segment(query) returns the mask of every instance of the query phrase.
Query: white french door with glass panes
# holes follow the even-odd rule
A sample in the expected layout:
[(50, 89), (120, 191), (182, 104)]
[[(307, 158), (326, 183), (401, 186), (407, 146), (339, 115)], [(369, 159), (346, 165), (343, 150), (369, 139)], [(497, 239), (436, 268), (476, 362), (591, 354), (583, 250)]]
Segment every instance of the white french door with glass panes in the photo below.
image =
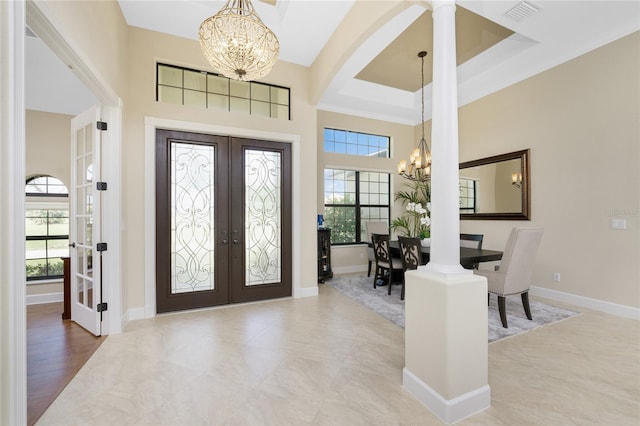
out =
[(101, 241), (101, 192), (96, 189), (96, 183), (100, 181), (101, 165), (101, 136), (97, 124), (100, 120), (100, 108), (96, 106), (72, 119), (71, 161), (72, 165), (70, 199), (70, 223), (71, 293), (71, 319), (95, 335), (101, 335), (101, 313), (97, 310), (101, 300), (101, 254), (97, 246)]

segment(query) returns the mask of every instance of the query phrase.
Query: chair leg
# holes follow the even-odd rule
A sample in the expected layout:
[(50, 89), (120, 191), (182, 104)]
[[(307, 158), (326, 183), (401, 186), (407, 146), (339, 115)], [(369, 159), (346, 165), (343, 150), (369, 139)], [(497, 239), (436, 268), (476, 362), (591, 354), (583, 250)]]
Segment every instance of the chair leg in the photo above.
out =
[(374, 290), (376, 288), (376, 284), (378, 277), (379, 269), (377, 265), (377, 263), (374, 272), (373, 282), (373, 286)]
[(488, 293), (488, 307), (490, 304), (490, 293)]
[(369, 260), (368, 263), (368, 270), (367, 277), (370, 277), (371, 273), (372, 263), (373, 262)]
[(394, 283), (393, 277), (394, 275), (394, 271), (396, 271), (396, 275), (398, 272), (398, 270), (396, 270), (391, 269), (389, 272), (389, 284), (388, 295), (391, 295), (391, 287)]
[(404, 300), (405, 294), (405, 280), (404, 275), (403, 275), (401, 287), (401, 295), (400, 300)]
[(505, 297), (503, 296), (498, 296), (498, 302), (499, 312), (502, 324), (504, 328), (508, 328), (508, 326), (506, 314), (506, 310)]
[(526, 292), (521, 294), (521, 297), (526, 316), (530, 320), (532, 320), (532, 316), (531, 314), (529, 301), (528, 292)]

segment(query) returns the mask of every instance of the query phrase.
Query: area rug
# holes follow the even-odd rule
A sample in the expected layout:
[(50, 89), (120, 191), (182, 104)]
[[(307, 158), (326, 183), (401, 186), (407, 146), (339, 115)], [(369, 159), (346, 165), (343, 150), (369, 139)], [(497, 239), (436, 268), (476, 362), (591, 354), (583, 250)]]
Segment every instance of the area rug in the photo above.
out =
[[(527, 319), (519, 296), (507, 297), (506, 304), (507, 310), (508, 328), (502, 327), (497, 305), (497, 298), (493, 295), (490, 302), (488, 312), (488, 339), (489, 343), (512, 336), (577, 315), (578, 312), (556, 307), (534, 300), (530, 300), (530, 304), (533, 320)], [(401, 285), (393, 285), (391, 295), (387, 294), (388, 290), (387, 286), (378, 287), (374, 290), (372, 278), (365, 275), (341, 275), (325, 281), (326, 284), (332, 287), (401, 327), (404, 328), (404, 301), (400, 300)]]

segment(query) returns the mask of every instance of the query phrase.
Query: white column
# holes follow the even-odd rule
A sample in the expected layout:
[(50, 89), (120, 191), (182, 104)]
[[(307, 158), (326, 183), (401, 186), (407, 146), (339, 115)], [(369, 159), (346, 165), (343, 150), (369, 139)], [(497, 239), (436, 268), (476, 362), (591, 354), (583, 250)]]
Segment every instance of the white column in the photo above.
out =
[(462, 268), (459, 257), (459, 220), (457, 95), (455, 33), (455, 0), (432, 1), (434, 28), (433, 76), (432, 165), (432, 222), (431, 233), (432, 243), (430, 264), (406, 273), (405, 316), (405, 366), (403, 372), (403, 387), (447, 424), (454, 423), (490, 406), (490, 389), (488, 385), (488, 344), (487, 287), (486, 279)]
[(431, 255), (427, 270), (448, 274), (464, 272), (460, 262), (459, 235), (460, 231), (459, 220), (458, 121), (456, 48), (455, 27), (455, 2), (451, 0), (433, 1), (433, 75), (432, 88), (433, 92), (432, 111), (432, 194)]

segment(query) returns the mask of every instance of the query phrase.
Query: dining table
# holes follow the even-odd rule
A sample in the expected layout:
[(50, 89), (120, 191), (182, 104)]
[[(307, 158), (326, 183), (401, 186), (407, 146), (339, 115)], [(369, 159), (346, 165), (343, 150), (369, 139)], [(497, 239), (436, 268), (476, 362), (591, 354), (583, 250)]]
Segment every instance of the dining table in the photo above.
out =
[[(481, 262), (498, 261), (502, 260), (503, 252), (501, 251), (464, 247), (460, 247), (460, 264), (464, 267), (470, 269), (473, 265)], [(396, 257), (400, 257), (399, 241), (393, 240), (389, 242), (389, 246), (392, 256)], [(431, 247), (421, 246), (422, 262), (424, 264), (428, 263), (430, 259), (430, 253)]]

